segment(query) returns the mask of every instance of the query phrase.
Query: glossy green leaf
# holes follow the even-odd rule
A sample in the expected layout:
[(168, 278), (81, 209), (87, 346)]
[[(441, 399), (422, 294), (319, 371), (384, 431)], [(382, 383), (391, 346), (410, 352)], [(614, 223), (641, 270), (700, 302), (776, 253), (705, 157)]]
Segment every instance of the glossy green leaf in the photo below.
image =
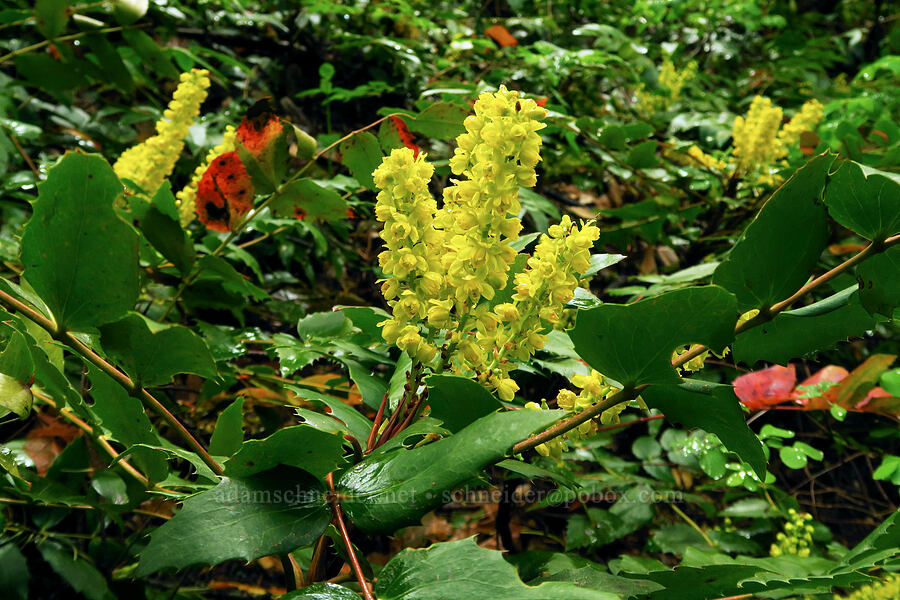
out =
[(443, 422), (444, 427), (455, 434), (473, 422), (502, 408), (502, 404), (489, 392), (485, 388), (469, 378), (447, 375), (433, 375), (426, 378), (426, 384), (428, 388), (428, 402), (431, 408), (431, 416)]
[(371, 456), (343, 473), (337, 482), (337, 489), (342, 497), (342, 506), (348, 517), (363, 532), (392, 532), (400, 527), (417, 523), (422, 515), (447, 501), (446, 493), (479, 473), (482, 468), (503, 458), (514, 444), (524, 439), (531, 433), (547, 426), (562, 416), (562, 411), (536, 411), (520, 410), (493, 414), (480, 419), (448, 438), (414, 449), (402, 449)]
[(360, 596), (345, 587), (335, 584), (324, 582), (317, 582), (300, 590), (296, 590), (279, 597), (279, 600), (360, 600)]
[(15, 543), (7, 539), (0, 537), (0, 588), (9, 595), (9, 600), (28, 600), (29, 569), (25, 558)]
[(182, 276), (188, 276), (196, 260), (196, 253), (192, 243), (180, 224), (174, 197), (171, 191), (169, 182), (164, 182), (154, 196), (153, 201), (140, 221), (140, 228), (147, 240), (155, 248), (178, 269)]
[(619, 598), (616, 594), (587, 588), (568, 582), (547, 582), (531, 588), (520, 580), (514, 567), (504, 560), (500, 552), (484, 549), (477, 545), (472, 537), (462, 540), (434, 544), (426, 549), (415, 550), (407, 549), (394, 557), (380, 573), (375, 590), (379, 600), (445, 600), (451, 598), (488, 598), (495, 600), (615, 600)]
[(641, 392), (641, 396), (648, 405), (661, 411), (669, 421), (675, 422), (689, 428), (698, 428), (716, 435), (727, 449), (735, 453), (745, 462), (751, 466), (761, 480), (765, 477), (766, 461), (762, 446), (757, 437), (746, 425), (743, 412), (731, 386), (712, 384), (686, 384), (679, 386), (652, 386)]
[(27, 384), (34, 375), (34, 361), (32, 357), (32, 352), (24, 335), (15, 329), (9, 328), (9, 336), (5, 346), (0, 353), (0, 373)]
[(38, 546), (41, 556), (62, 579), (77, 592), (82, 595), (88, 600), (116, 600), (103, 576), (93, 564), (77, 556), (73, 549), (64, 547), (54, 541), (45, 541)]
[(756, 308), (768, 307), (788, 297), (806, 283), (830, 236), (827, 211), (822, 201), (828, 170), (835, 156), (820, 155), (814, 158), (798, 171), (773, 194), (714, 273), (713, 283), (735, 293), (741, 312)]
[(37, 19), (36, 24), (39, 30), (45, 37), (50, 38), (56, 37), (65, 29), (69, 16), (69, 0), (35, 0), (34, 7), (34, 12)]
[(254, 560), (262, 556), (285, 553), (315, 542), (330, 522), (331, 515), (322, 484), (307, 472), (289, 467), (281, 467), (247, 478), (225, 478), (214, 488), (186, 499), (182, 510), (152, 533), (149, 545), (142, 552), (136, 575), (140, 577), (165, 569), (181, 569), (194, 565), (214, 565), (232, 559)]
[(792, 469), (800, 469), (806, 466), (808, 461), (807, 456), (802, 450), (793, 446), (784, 446), (779, 449), (779, 457), (786, 466)]
[(867, 239), (879, 241), (900, 232), (900, 179), (895, 174), (879, 171), (852, 161), (845, 161), (830, 179), (825, 195), (825, 202), (832, 217), (840, 224)]
[(594, 369), (626, 385), (679, 383), (680, 378), (671, 364), (672, 354), (678, 346), (700, 342), (718, 352), (731, 343), (737, 315), (734, 296), (716, 285), (676, 290), (628, 305), (605, 304), (591, 309), (579, 311), (575, 327), (568, 332), (579, 355)]
[(300, 217), (313, 221), (335, 221), (347, 218), (348, 204), (338, 193), (333, 190), (320, 185), (309, 178), (301, 178), (286, 186), (280, 195), (271, 202), (271, 211), (277, 216), (283, 218)]
[(658, 144), (656, 140), (647, 140), (631, 148), (626, 157), (626, 163), (630, 166), (636, 169), (651, 168), (657, 164), (656, 152)]
[(773, 320), (743, 332), (736, 337), (733, 347), (734, 360), (752, 365), (760, 360), (778, 364), (785, 364), (792, 359), (799, 358), (814, 352), (824, 350), (852, 336), (862, 336), (875, 326), (875, 321), (863, 307), (855, 285), (819, 302), (794, 310), (778, 314)]
[(116, 360), (131, 377), (144, 386), (168, 384), (174, 375), (180, 373), (192, 373), (207, 378), (217, 377), (215, 363), (205, 342), (188, 328), (177, 326), (163, 327), (137, 313), (133, 313), (120, 320), (101, 327), (101, 342), (106, 352)]
[(273, 468), (279, 465), (287, 465), (302, 469), (321, 479), (346, 464), (341, 436), (318, 429), (308, 425), (300, 425), (283, 428), (263, 440), (251, 440), (244, 442), (239, 451), (225, 463), (225, 474), (231, 477), (247, 477)]
[(370, 190), (376, 189), (372, 173), (381, 163), (383, 156), (378, 140), (373, 134), (365, 131), (355, 134), (340, 144), (339, 148), (341, 155), (341, 163), (348, 168), (355, 179), (363, 186)]
[(168, 53), (159, 47), (153, 39), (145, 32), (136, 28), (126, 28), (121, 33), (123, 38), (141, 59), (142, 64), (147, 65), (158, 75), (163, 78), (174, 79), (178, 77), (178, 72), (172, 63)]
[(886, 371), (880, 376), (879, 385), (887, 392), (893, 396), (900, 397), (900, 369), (895, 369)]
[(77, 330), (94, 327), (120, 317), (133, 307), (137, 299), (139, 286), (137, 233), (114, 212), (113, 201), (122, 193), (122, 186), (109, 165), (100, 156), (68, 153), (49, 172), (46, 180), (38, 186), (39, 196), (33, 205), (34, 214), (23, 231), (21, 257), (25, 267), (24, 276), (52, 312), (61, 327)]
[(88, 80), (80, 67), (84, 66), (71, 60), (65, 62), (53, 59), (49, 54), (39, 54), (31, 53), (16, 56), (13, 61), (17, 71), (31, 83), (51, 93), (58, 93), (87, 84)]
[(311, 338), (329, 338), (339, 336), (349, 332), (350, 328), (350, 323), (343, 311), (327, 311), (310, 314), (300, 319), (297, 326), (297, 330), (300, 337), (304, 339)]
[(209, 443), (209, 452), (214, 455), (221, 456), (231, 456), (240, 450), (243, 440), (243, 398), (238, 398), (220, 413)]
[(149, 0), (114, 0), (113, 5), (114, 14), (118, 22), (123, 25), (128, 25), (138, 20), (146, 14), (149, 6)]
[(900, 245), (892, 247), (881, 253), (867, 259), (857, 267), (857, 276), (860, 287), (860, 297), (863, 305), (871, 314), (880, 314), (891, 317), (895, 308), (900, 305)]
[(106, 435), (111, 439), (131, 448), (135, 448), (132, 452), (135, 464), (154, 482), (162, 481), (168, 473), (168, 466), (165, 454), (146, 447), (136, 448), (137, 444), (155, 446), (160, 444), (160, 438), (146, 414), (140, 401), (129, 394), (106, 374), (91, 366), (88, 373), (90, 384), (90, 393), (93, 403), (91, 407), (95, 420), (98, 419)]
[(33, 394), (29, 386), (24, 382), (5, 374), (0, 374), (0, 417), (4, 417), (11, 412), (15, 414), (21, 419), (28, 417), (31, 411), (33, 403)]
[(328, 413), (330, 418), (339, 424), (343, 424), (347, 432), (352, 435), (360, 442), (364, 442), (367, 438), (373, 423), (354, 408), (342, 400), (300, 387), (288, 385), (286, 387), (295, 393), (298, 397), (309, 401), (320, 406), (316, 407)]
[(111, 84), (121, 92), (128, 94), (134, 91), (135, 84), (130, 72), (124, 63), (116, 47), (110, 42), (107, 34), (93, 33), (83, 37), (84, 42), (97, 58), (97, 63), (102, 70), (107, 82)]
[(447, 102), (439, 102), (430, 106), (420, 113), (413, 119), (406, 120), (410, 130), (420, 133), (427, 137), (443, 140), (449, 140), (465, 132), (463, 121), (469, 114), (469, 109), (464, 106)]

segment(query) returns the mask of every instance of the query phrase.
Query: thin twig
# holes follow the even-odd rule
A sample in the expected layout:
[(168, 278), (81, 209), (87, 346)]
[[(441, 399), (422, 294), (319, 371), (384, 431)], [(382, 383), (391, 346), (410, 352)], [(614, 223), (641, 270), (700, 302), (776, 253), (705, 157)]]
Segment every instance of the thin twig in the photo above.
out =
[(205, 448), (165, 406), (144, 388), (104, 359), (69, 332), (61, 328), (53, 321), (47, 318), (31, 307), (25, 304), (4, 291), (0, 290), (0, 304), (18, 312), (44, 329), (55, 339), (63, 343), (114, 380), (132, 396), (140, 400), (155, 412), (171, 427), (175, 430), (188, 445), (215, 474), (222, 475), (224, 470), (212, 457)]
[(329, 488), (330, 495), (330, 499), (334, 512), (334, 520), (339, 530), (346, 547), (348, 557), (355, 575), (360, 586), (365, 600), (376, 600), (365, 578), (361, 565), (357, 559), (353, 545), (350, 539), (348, 530), (344, 521), (337, 495), (335, 491), (332, 474), (330, 472), (326, 477), (326, 482)]
[[(900, 234), (886, 239), (882, 242), (874, 242), (859, 253), (808, 283), (787, 299), (775, 304), (751, 319), (735, 326), (735, 335), (769, 321), (776, 315), (810, 292), (874, 254), (882, 252), (888, 248), (900, 243)], [(565, 433), (598, 415), (609, 408), (635, 398), (647, 386), (644, 385), (621, 390), (600, 403), (594, 405), (547, 430), (520, 442), (513, 447), (513, 453), (520, 453)], [(709, 349), (701, 344), (674, 358), (671, 365), (677, 368)]]

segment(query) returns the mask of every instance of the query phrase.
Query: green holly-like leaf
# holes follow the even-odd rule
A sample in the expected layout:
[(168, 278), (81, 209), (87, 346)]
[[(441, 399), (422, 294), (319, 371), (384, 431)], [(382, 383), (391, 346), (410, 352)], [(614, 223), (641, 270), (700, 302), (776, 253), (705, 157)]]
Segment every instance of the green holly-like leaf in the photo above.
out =
[(801, 168), (773, 194), (714, 273), (713, 283), (735, 293), (741, 312), (756, 308), (768, 307), (790, 296), (806, 282), (827, 242), (829, 235), (828, 215), (822, 200), (829, 168), (835, 156), (820, 155), (814, 158)]
[(650, 407), (659, 409), (669, 420), (690, 428), (698, 428), (710, 433), (715, 433), (728, 450), (734, 452), (745, 462), (750, 465), (761, 480), (765, 478), (766, 461), (762, 445), (757, 437), (747, 426), (738, 400), (734, 393), (732, 386), (690, 382), (680, 386), (652, 386), (641, 392), (641, 396)]
[(484, 549), (477, 545), (472, 537), (462, 540), (434, 544), (428, 548), (416, 550), (406, 549), (394, 557), (380, 573), (375, 590), (379, 600), (445, 600), (451, 598), (488, 598), (495, 600), (614, 600), (620, 598), (615, 594), (587, 588), (569, 582), (546, 582), (534, 587), (527, 585), (521, 581), (514, 567), (503, 559), (500, 552)]
[(210, 440), (209, 451), (212, 455), (231, 456), (239, 450), (243, 441), (243, 398), (239, 398), (221, 412)]
[(702, 343), (720, 353), (732, 341), (737, 312), (734, 296), (718, 286), (704, 286), (676, 290), (629, 305), (606, 304), (587, 310), (579, 310), (575, 326), (569, 333), (576, 351), (591, 367), (625, 385), (660, 384), (677, 384), (681, 379), (671, 364), (672, 354), (677, 347), (687, 344)]
[(360, 600), (359, 595), (346, 588), (339, 585), (325, 582), (317, 582), (300, 590), (292, 591), (285, 595), (281, 596), (279, 600)]
[(409, 129), (430, 138), (445, 140), (450, 140), (465, 132), (463, 121), (469, 114), (469, 109), (464, 106), (448, 102), (438, 102), (430, 106), (421, 112), (413, 119), (404, 119), (408, 125)]
[(54, 541), (46, 541), (39, 545), (40, 554), (56, 573), (77, 592), (89, 600), (112, 600), (116, 598), (109, 589), (106, 580), (93, 564), (79, 557), (69, 548), (65, 548)]
[(136, 576), (140, 577), (165, 569), (181, 569), (194, 565), (214, 565), (232, 559), (253, 560), (265, 555), (286, 553), (315, 542), (330, 522), (331, 514), (322, 484), (307, 472), (289, 467), (280, 467), (248, 478), (225, 478), (214, 488), (186, 499), (183, 508), (171, 519), (153, 532), (149, 544), (142, 553)]
[(67, 329), (84, 330), (109, 322), (123, 315), (134, 306), (139, 292), (138, 235), (114, 211), (113, 202), (122, 192), (122, 186), (107, 162), (99, 156), (68, 153), (49, 171), (46, 181), (38, 185), (39, 197), (33, 204), (34, 213), (23, 234), (21, 258), (25, 266), (24, 276), (52, 312), (59, 326)]
[(106, 435), (111, 439), (131, 448), (135, 463), (153, 482), (162, 481), (169, 472), (165, 453), (147, 447), (161, 444), (160, 438), (146, 414), (140, 401), (129, 394), (106, 374), (91, 365), (88, 376), (91, 385), (90, 393), (93, 404), (91, 408), (95, 422), (99, 420)]
[(0, 588), (10, 595), (10, 600), (27, 600), (28, 594), (29, 571), (26, 560), (16, 544), (10, 540), (0, 537), (0, 574)]
[(190, 330), (181, 326), (162, 326), (135, 312), (120, 320), (100, 327), (102, 348), (122, 366), (126, 373), (142, 385), (149, 386), (169, 383), (174, 375), (180, 373), (193, 373), (210, 379), (217, 376), (215, 363), (205, 342)]
[(302, 469), (321, 479), (346, 464), (343, 454), (343, 441), (341, 436), (307, 425), (300, 425), (281, 429), (264, 439), (246, 441), (240, 449), (225, 465), (225, 475), (236, 477), (247, 477), (280, 465), (287, 465)]
[(298, 217), (311, 220), (334, 221), (346, 218), (349, 204), (336, 191), (323, 187), (309, 178), (302, 178), (287, 185), (282, 191), (271, 203), (271, 210), (277, 217), (284, 218)]
[(819, 302), (794, 310), (781, 313), (769, 322), (743, 332), (736, 337), (733, 347), (734, 359), (751, 365), (762, 360), (778, 364), (785, 364), (792, 359), (802, 357), (810, 353), (825, 349), (851, 336), (860, 336), (875, 326), (875, 321), (862, 306), (855, 285)]
[(879, 241), (900, 232), (900, 179), (897, 175), (877, 170), (852, 161), (845, 161), (830, 179), (825, 195), (825, 202), (832, 217), (840, 224), (867, 239)]
[(381, 163), (383, 156), (378, 139), (372, 134), (368, 132), (359, 132), (340, 144), (341, 163), (348, 168), (355, 179), (362, 185), (371, 191), (376, 189), (372, 173)]
[(440, 376), (434, 375), (426, 378), (426, 384), (428, 388), (428, 401), (431, 408), (431, 416), (443, 422), (444, 427), (454, 433), (459, 431), (481, 417), (486, 416), (502, 408), (502, 404), (489, 392), (485, 388), (469, 378), (444, 375)]
[(152, 202), (140, 222), (140, 227), (148, 242), (175, 266), (183, 276), (187, 276), (196, 260), (196, 255), (192, 242), (181, 226), (174, 198), (171, 191), (169, 182), (164, 182), (155, 195)]
[(860, 298), (865, 309), (873, 314), (880, 314), (891, 317), (895, 308), (900, 305), (900, 246), (894, 246), (866, 260), (857, 268), (857, 274), (860, 290)]
[(363, 532), (392, 532), (400, 527), (417, 523), (423, 514), (446, 502), (445, 493), (478, 474), (482, 468), (504, 457), (513, 445), (535, 431), (545, 427), (563, 415), (562, 411), (543, 411), (520, 410), (493, 414), (480, 419), (448, 438), (414, 449), (403, 448), (371, 456), (342, 474), (337, 483), (337, 491), (341, 496), (343, 509), (354, 524)]

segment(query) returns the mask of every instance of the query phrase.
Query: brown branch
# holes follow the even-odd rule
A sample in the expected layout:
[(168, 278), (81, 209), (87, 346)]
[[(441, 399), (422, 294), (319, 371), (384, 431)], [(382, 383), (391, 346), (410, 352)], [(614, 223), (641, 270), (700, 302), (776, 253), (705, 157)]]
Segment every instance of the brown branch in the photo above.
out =
[(178, 433), (191, 449), (195, 451), (207, 466), (218, 475), (223, 475), (223, 469), (212, 457), (204, 447), (168, 409), (144, 388), (114, 366), (108, 362), (66, 330), (61, 328), (53, 321), (47, 318), (34, 309), (0, 289), (0, 304), (20, 313), (44, 329), (55, 339), (63, 343), (114, 380), (132, 396), (139, 399), (146, 406), (150, 408)]
[(344, 521), (337, 495), (334, 487), (333, 476), (330, 472), (326, 477), (326, 482), (329, 488), (329, 496), (334, 512), (334, 519), (346, 547), (348, 557), (355, 575), (360, 586), (365, 600), (376, 600), (369, 585), (366, 581), (361, 565), (356, 556), (349, 534), (347, 527)]
[(366, 454), (372, 450), (376, 440), (376, 436), (383, 420), (384, 413), (389, 397), (389, 392), (386, 391), (381, 402), (377, 412), (366, 443)]
[[(790, 297), (766, 309), (760, 311), (760, 314), (736, 326), (735, 335), (769, 321), (776, 315), (810, 292), (869, 257), (900, 243), (900, 235), (896, 235), (879, 242), (874, 242), (849, 259), (809, 282)], [(626, 387), (603, 401), (594, 405), (547, 430), (520, 442), (513, 447), (513, 453), (519, 453), (534, 447), (564, 433), (593, 418), (609, 408), (618, 404), (635, 398), (647, 386), (639, 386), (630, 389)], [(702, 345), (698, 345), (672, 360), (672, 366), (677, 368), (709, 349)]]

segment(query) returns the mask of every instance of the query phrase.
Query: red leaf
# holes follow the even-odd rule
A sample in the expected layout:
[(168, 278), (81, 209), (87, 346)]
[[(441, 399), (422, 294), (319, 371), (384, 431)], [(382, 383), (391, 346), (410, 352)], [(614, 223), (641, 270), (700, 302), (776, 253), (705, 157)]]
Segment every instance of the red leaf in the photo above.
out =
[(278, 116), (274, 114), (271, 99), (265, 99), (254, 104), (242, 120), (236, 132), (236, 138), (255, 158), (259, 159), (267, 152), (282, 133), (283, 126)]
[(251, 179), (237, 152), (227, 152), (214, 159), (204, 174), (198, 186), (196, 202), (196, 211), (199, 218), (210, 229), (225, 233), (230, 232), (237, 223), (251, 208), (254, 191)]
[[(835, 365), (828, 365), (811, 376), (802, 382), (798, 387), (809, 386), (814, 386), (826, 382), (836, 383), (841, 381), (849, 375), (849, 371), (842, 367)], [(790, 395), (799, 405), (819, 404), (820, 397), (800, 397), (804, 394), (804, 390), (796, 390)]]
[(518, 45), (518, 42), (514, 36), (502, 25), (497, 24), (489, 27), (484, 31), (485, 35), (496, 42), (501, 47), (509, 47)]
[(758, 410), (790, 400), (792, 391), (796, 382), (796, 373), (793, 364), (786, 367), (776, 365), (767, 369), (746, 374), (735, 379), (733, 383), (735, 393), (743, 404), (752, 410)]
[(545, 107), (548, 100), (548, 98), (546, 97), (543, 97), (536, 99), (535, 102), (539, 107)]
[(396, 129), (399, 136), (404, 146), (414, 151), (414, 158), (417, 158), (421, 148), (413, 142), (413, 135), (410, 131), (406, 123), (398, 116), (392, 116), (391, 121)]

